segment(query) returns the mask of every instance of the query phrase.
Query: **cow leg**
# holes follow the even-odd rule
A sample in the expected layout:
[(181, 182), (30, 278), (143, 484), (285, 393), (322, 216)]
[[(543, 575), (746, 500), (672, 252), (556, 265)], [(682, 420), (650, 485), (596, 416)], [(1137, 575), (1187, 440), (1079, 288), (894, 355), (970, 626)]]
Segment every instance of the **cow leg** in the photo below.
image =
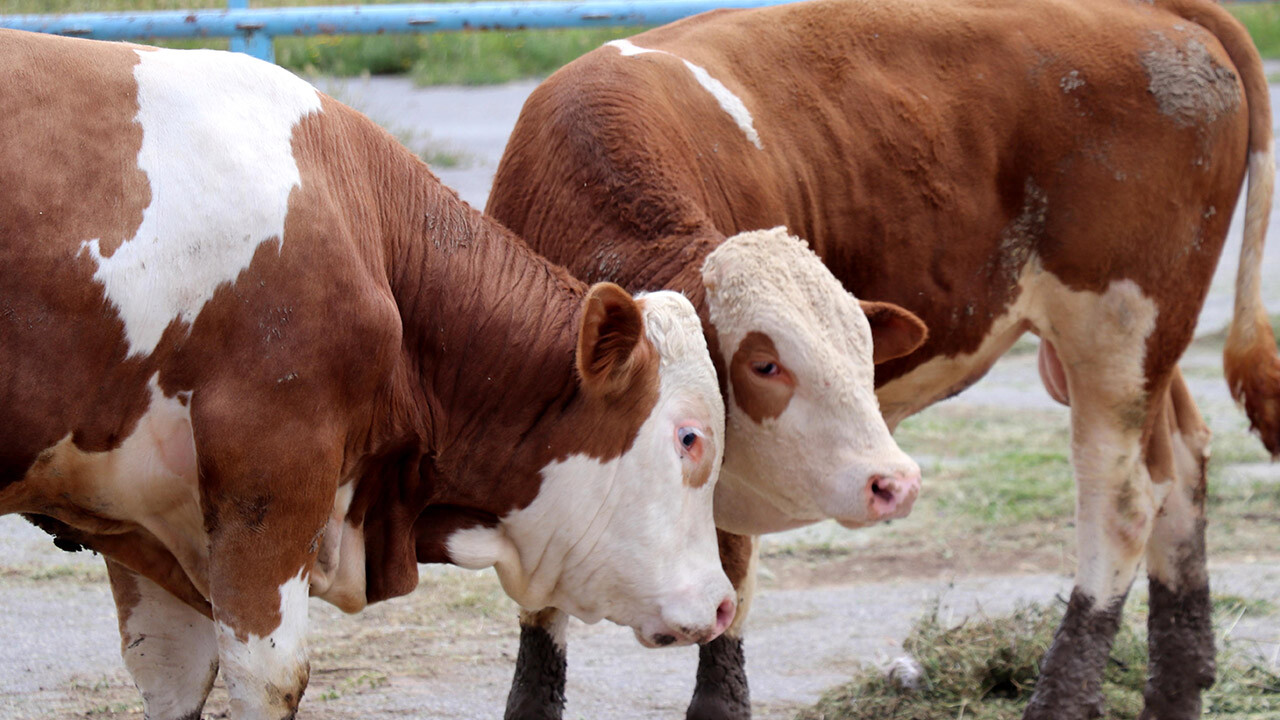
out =
[(1189, 393), (1180, 372), (1175, 372), (1165, 403), (1148, 444), (1148, 464), (1155, 482), (1167, 485), (1166, 496), (1156, 519), (1147, 551), (1150, 605), (1149, 624), (1150, 675), (1144, 695), (1145, 705), (1141, 720), (1187, 720), (1201, 717), (1201, 692), (1213, 684), (1216, 672), (1209, 585), (1205, 554), (1205, 521), (1206, 469), (1211, 435)]
[[(1143, 454), (1145, 435), (1162, 403), (1171, 368), (1148, 368), (1145, 359), (1147, 341), (1155, 330), (1156, 310), (1132, 283), (1118, 283), (1102, 295), (1063, 292), (1061, 298), (1045, 298), (1052, 313), (1040, 327), (1053, 329), (1052, 337), (1041, 336), (1055, 345), (1071, 407), (1072, 459), (1077, 489), (1076, 513), (1078, 562), (1075, 584), (1064, 618), (1041, 665), (1041, 675), (1024, 716), (1025, 720), (1083, 720), (1102, 716), (1101, 681), (1128, 591), (1150, 535), (1155, 509), (1154, 487)], [(1146, 376), (1154, 370), (1158, 374), (1151, 383)]]
[(144, 577), (109, 559), (105, 561), (117, 609), (123, 660), (143, 698), (145, 717), (149, 720), (199, 720), (201, 711), (218, 672), (218, 651), (213, 624), (209, 618)]
[(737, 611), (733, 622), (723, 635), (699, 647), (699, 662), (694, 693), (686, 715), (686, 720), (749, 720), (751, 713), (750, 699), (743, 647), (743, 632), (755, 588), (759, 543), (756, 538), (734, 535), (717, 530), (722, 564), (737, 593)]
[(560, 720), (565, 706), (565, 691), (567, 671), (566, 638), (568, 615), (554, 608), (547, 608), (537, 612), (520, 611), (521, 634), (515, 673), (509, 693), (504, 716), (505, 720)]
[(193, 399), (193, 424), (200, 461), (201, 499), (209, 541), (209, 591), (223, 677), (228, 688), (231, 716), (237, 720), (283, 720), (294, 717), (310, 675), (305, 641), (310, 572), (317, 556), (321, 535), (331, 513), (342, 465), (341, 425), (314, 414), (314, 406), (331, 407), (322, 399), (313, 403), (312, 416), (282, 413), (283, 406), (255, 407), (243, 400), (255, 396), (244, 390), (222, 398), (210, 392)]

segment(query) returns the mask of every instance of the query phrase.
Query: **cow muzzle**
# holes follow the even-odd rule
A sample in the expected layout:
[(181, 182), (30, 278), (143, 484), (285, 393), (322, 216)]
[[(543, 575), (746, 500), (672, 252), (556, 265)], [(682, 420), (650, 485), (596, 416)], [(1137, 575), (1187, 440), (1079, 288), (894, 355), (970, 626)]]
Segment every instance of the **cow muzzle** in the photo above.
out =
[(861, 494), (861, 504), (864, 511), (851, 517), (838, 517), (837, 521), (843, 526), (849, 528), (857, 528), (876, 523), (905, 517), (909, 514), (920, 491), (921, 485), (921, 474), (917, 467), (893, 472), (873, 474), (866, 481)]
[[(736, 605), (733, 594), (724, 594), (710, 613), (705, 608), (705, 600), (691, 604), (678, 597), (662, 605), (660, 616), (654, 623), (647, 622), (633, 629), (640, 644), (650, 648), (665, 647), (707, 643), (720, 636), (729, 626), (735, 617)], [(705, 593), (684, 593), (687, 596), (699, 595), (705, 598)]]

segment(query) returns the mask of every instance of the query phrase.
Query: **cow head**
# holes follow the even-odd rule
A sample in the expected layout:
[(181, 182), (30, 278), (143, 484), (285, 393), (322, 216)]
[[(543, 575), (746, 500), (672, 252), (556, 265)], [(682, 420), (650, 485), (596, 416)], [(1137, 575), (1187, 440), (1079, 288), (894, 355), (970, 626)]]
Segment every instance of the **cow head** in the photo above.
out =
[(784, 228), (743, 233), (729, 238), (707, 257), (702, 269), (710, 322), (714, 326), (728, 378), (727, 449), (723, 479), (716, 493), (716, 521), (721, 528), (745, 534), (779, 531), (832, 517), (850, 528), (907, 515), (921, 486), (918, 466), (897, 447), (880, 413), (874, 389), (874, 364), (909, 353), (925, 340), (924, 324), (908, 311), (887, 303), (861, 303), (848, 293), (804, 242), (787, 234)]
[(572, 429), (578, 449), (543, 466), (540, 490), (531, 504), (502, 518), (497, 529), (462, 531), (449, 540), (449, 555), (461, 565), (495, 565), (506, 591), (525, 608), (557, 607), (590, 623), (602, 618), (633, 627), (640, 641), (650, 646), (705, 642), (719, 635), (734, 617), (734, 594), (720, 564), (713, 517), (713, 497), (724, 445), (724, 407), (697, 314), (684, 295), (663, 291), (633, 298), (614, 284), (593, 285), (583, 303), (576, 360), (580, 385)]

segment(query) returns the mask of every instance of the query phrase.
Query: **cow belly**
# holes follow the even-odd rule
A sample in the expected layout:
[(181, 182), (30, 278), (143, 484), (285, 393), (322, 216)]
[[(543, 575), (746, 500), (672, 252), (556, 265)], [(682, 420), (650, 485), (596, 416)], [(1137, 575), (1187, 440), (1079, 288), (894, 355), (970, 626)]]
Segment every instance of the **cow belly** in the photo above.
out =
[(51, 447), (41, 452), (22, 483), (28, 490), (20, 508), (3, 508), (51, 516), (89, 534), (117, 534), (144, 527), (172, 553), (200, 592), (207, 592), (207, 541), (199, 499), (197, 460), (187, 394), (166, 398), (153, 377), (150, 382), (151, 402), (130, 433), (116, 448), (103, 452), (85, 452), (76, 446), (70, 433)]
[(934, 403), (957, 394), (979, 380), (1022, 334), (1033, 327), (1028, 317), (1033, 313), (1032, 305), (1036, 296), (1035, 289), (1043, 273), (1035, 262), (1024, 270), (1018, 285), (1017, 299), (992, 321), (978, 348), (970, 353), (933, 357), (907, 373), (877, 389), (877, 394), (886, 422), (892, 431), (902, 420)]

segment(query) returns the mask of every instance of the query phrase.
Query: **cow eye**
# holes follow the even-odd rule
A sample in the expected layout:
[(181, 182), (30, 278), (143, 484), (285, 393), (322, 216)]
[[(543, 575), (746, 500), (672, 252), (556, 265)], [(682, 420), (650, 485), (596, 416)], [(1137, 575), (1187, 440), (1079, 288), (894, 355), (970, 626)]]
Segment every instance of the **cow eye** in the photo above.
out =
[(691, 449), (696, 443), (698, 439), (697, 433), (694, 429), (687, 427), (683, 427), (678, 430), (678, 435), (680, 443), (685, 449)]
[(753, 371), (758, 375), (764, 377), (773, 377), (779, 375), (780, 369), (776, 362), (768, 361), (762, 361), (760, 362), (753, 362), (751, 365)]
[(695, 425), (682, 425), (676, 429), (675, 438), (679, 454), (695, 463), (699, 462), (703, 454), (702, 431)]

